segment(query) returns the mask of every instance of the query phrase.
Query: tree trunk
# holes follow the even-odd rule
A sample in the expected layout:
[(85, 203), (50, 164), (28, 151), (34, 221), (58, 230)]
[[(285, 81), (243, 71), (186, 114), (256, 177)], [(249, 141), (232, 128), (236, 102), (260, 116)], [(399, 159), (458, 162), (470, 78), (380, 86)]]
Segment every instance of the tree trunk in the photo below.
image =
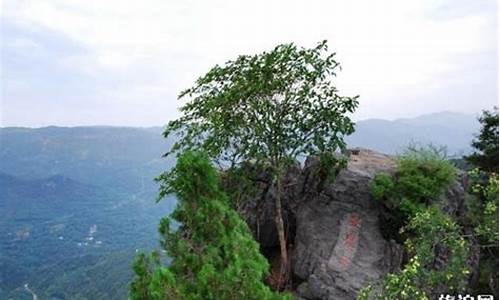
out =
[(288, 282), (288, 263), (287, 244), (282, 213), (281, 192), (281, 178), (275, 179), (276, 189), (275, 205), (276, 213), (275, 220), (279, 241), (281, 258), (280, 271), (279, 281), (277, 285), (278, 290), (281, 288), (281, 284)]

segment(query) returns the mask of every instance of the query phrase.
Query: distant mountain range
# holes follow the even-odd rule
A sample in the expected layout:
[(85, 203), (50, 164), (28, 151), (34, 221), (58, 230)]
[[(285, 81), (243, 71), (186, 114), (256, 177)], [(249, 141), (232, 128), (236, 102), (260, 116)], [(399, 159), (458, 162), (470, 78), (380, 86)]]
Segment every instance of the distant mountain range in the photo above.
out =
[(142, 189), (147, 192), (153, 184), (153, 178), (174, 162), (170, 159), (162, 159), (162, 154), (168, 150), (170, 143), (161, 136), (161, 128), (138, 128), (94, 126), (90, 127), (47, 127), (34, 129), (28, 128), (0, 128), (0, 171), (20, 178), (33, 179), (59, 175), (74, 179), (80, 182), (103, 186), (112, 186), (128, 192), (140, 193)]
[[(32, 295), (24, 287), (25, 283), (41, 299), (125, 299), (132, 272), (130, 266), (137, 249), (151, 249), (157, 247), (156, 229), (160, 219), (171, 211), (175, 201), (165, 201), (155, 204), (157, 186), (152, 179), (175, 164), (174, 159), (161, 157), (169, 148), (173, 141), (162, 138), (160, 127), (140, 128), (96, 126), (90, 127), (0, 128), (0, 217), (0, 299), (32, 299)], [(348, 147), (364, 147), (391, 154), (401, 152), (411, 142), (426, 144), (446, 145), (450, 154), (468, 153), (471, 149), (469, 144), (479, 128), (476, 116), (444, 112), (408, 119), (401, 119), (393, 121), (371, 119), (358, 122), (355, 133), (347, 138)]]
[[(139, 128), (125, 127), (89, 126), (91, 127), (47, 127), (34, 129), (10, 127), (0, 129), (0, 171), (22, 177), (37, 178), (49, 175), (64, 174), (84, 182), (102, 184), (109, 180), (116, 182), (116, 175), (124, 178), (138, 178), (132, 175), (140, 169), (154, 176), (168, 165), (174, 164), (172, 160), (161, 159), (161, 155), (167, 151), (172, 142), (164, 139), (161, 134), (162, 127)], [(410, 118), (393, 120), (373, 119), (357, 121), (355, 133), (345, 138), (349, 147), (363, 147), (390, 154), (400, 153), (411, 143), (427, 144), (431, 143), (440, 146), (446, 146), (450, 155), (459, 155), (468, 153), (472, 150), (470, 145), (474, 135), (478, 133), (480, 126), (476, 115), (450, 112), (441, 112)], [(142, 180), (132, 182), (122, 182), (124, 187), (140, 189), (143, 184)], [(98, 176), (88, 176), (93, 172)], [(144, 180), (149, 181), (150, 177)]]
[(422, 145), (432, 144), (438, 146), (446, 146), (448, 155), (455, 157), (470, 153), (472, 149), (470, 145), (474, 135), (478, 133), (480, 126), (476, 115), (463, 114), (450, 112), (441, 112), (408, 119), (399, 119), (392, 121), (377, 119), (370, 119), (357, 122), (356, 129), (354, 134), (346, 138), (349, 147), (361, 147), (368, 148), (389, 154), (394, 154), (403, 152), (408, 145), (414, 143)]

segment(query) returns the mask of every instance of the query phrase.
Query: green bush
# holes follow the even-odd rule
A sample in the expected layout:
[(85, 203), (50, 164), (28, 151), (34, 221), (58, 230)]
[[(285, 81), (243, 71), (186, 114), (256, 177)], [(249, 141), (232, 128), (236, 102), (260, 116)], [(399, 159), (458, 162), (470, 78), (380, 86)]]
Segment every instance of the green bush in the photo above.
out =
[(440, 194), (456, 177), (456, 170), (452, 163), (447, 160), (445, 153), (438, 149), (430, 147), (428, 148), (411, 148), (397, 160), (398, 170), (398, 192), (408, 198), (416, 202), (428, 204), (431, 199), (436, 199)]
[[(423, 287), (430, 290), (435, 287), (441, 284), (447, 287), (448, 291), (453, 292), (457, 292), (464, 288), (469, 271), (467, 266), (468, 244), (461, 234), (461, 228), (451, 217), (445, 214), (437, 207), (429, 207), (422, 211), (417, 213), (403, 229), (405, 231), (411, 232), (413, 238), (407, 240), (406, 247), (408, 254), (419, 260), (421, 265), (428, 268), (419, 275), (422, 277)], [(436, 256), (439, 248), (447, 253), (447, 259), (444, 266), (436, 269), (432, 267)]]
[(387, 197), (387, 198), (391, 198), (393, 191), (394, 193), (395, 187), (395, 181), (390, 175), (381, 173), (383, 174), (378, 174), (374, 179), (372, 183), (372, 193), (373, 197), (377, 200), (382, 200)]
[(323, 152), (318, 155), (319, 161), (319, 168), (317, 168), (315, 175), (324, 183), (330, 183), (334, 182), (341, 170), (346, 168), (347, 164), (347, 159), (339, 154), (332, 152)]
[(397, 171), (395, 175), (391, 176), (387, 174), (380, 174), (375, 177), (372, 184), (372, 194), (376, 200), (384, 200), (389, 207), (400, 211), (408, 218), (424, 207), (432, 203), (432, 201), (437, 199), (444, 190), (456, 177), (456, 170), (452, 163), (445, 159), (445, 155), (443, 151), (434, 147), (422, 148), (411, 147), (401, 156), (397, 160)]
[[(468, 244), (461, 234), (461, 228), (454, 220), (439, 209), (436, 203), (442, 193), (456, 177), (456, 171), (452, 164), (446, 160), (442, 151), (432, 147), (425, 149), (411, 148), (397, 159), (397, 170), (393, 177), (387, 174), (380, 174), (375, 177), (372, 184), (372, 194), (375, 199), (383, 202), (393, 210), (394, 220), (385, 224), (390, 224), (391, 238), (395, 236), (400, 240), (406, 238), (405, 247), (407, 254), (410, 259), (401, 272), (394, 274), (390, 274), (381, 282), (363, 289), (359, 295), (359, 299), (428, 299), (437, 288), (444, 285), (451, 292), (460, 291), (464, 286), (469, 273), (467, 265)], [(447, 260), (444, 266), (435, 266), (435, 260), (440, 251), (446, 253)]]
[[(467, 265), (468, 245), (465, 239), (460, 235), (460, 228), (450, 217), (446, 215), (437, 207), (430, 207), (424, 209), (413, 216), (407, 226), (403, 227), (402, 231), (409, 232), (413, 237), (406, 241), (405, 247), (410, 260), (399, 273), (390, 274), (375, 287), (369, 286), (360, 292), (358, 299), (362, 300), (369, 299), (385, 300), (394, 299), (414, 299), (427, 300), (439, 286), (446, 286), (448, 293), (463, 292), (469, 273)], [(443, 266), (437, 268), (434, 263), (438, 246), (447, 253), (448, 258)]]
[(498, 174), (491, 173), (484, 184), (479, 178), (480, 176), (480, 172), (477, 168), (468, 173), (472, 182), (471, 191), (475, 196), (474, 201), (477, 205), (474, 210), (475, 214), (469, 218), (474, 222), (476, 234), (480, 237), (483, 244), (487, 244), (498, 245), (498, 239), (499, 220), (498, 216), (499, 194), (499, 187)]
[(271, 291), (263, 282), (269, 266), (265, 258), (260, 254), (258, 245), (254, 240), (246, 224), (230, 206), (228, 198), (219, 187), (219, 179), (217, 173), (205, 155), (195, 152), (186, 152), (180, 156), (174, 170), (159, 177), (161, 197), (170, 193), (175, 193), (178, 199), (178, 204), (171, 217), (180, 224), (179, 230), (171, 230), (170, 218), (164, 218), (160, 224), (161, 243), (171, 260), (168, 267), (162, 265), (158, 255), (139, 255), (134, 266), (136, 276), (131, 286), (131, 299), (225, 300), (242, 299), (288, 299), (287, 295), (280, 295)]
[(422, 267), (418, 259), (418, 258), (413, 257), (401, 272), (397, 274), (388, 274), (378, 290), (371, 286), (369, 286), (361, 291), (358, 296), (358, 300), (376, 299), (379, 300), (391, 300), (395, 299), (404, 300), (427, 300), (429, 299), (425, 293), (421, 289), (419, 285), (420, 278), (420, 274), (422, 274)]
[(472, 227), (480, 245), (479, 278), (473, 287), (476, 292), (494, 291), (496, 287), (489, 285), (495, 281), (494, 274), (498, 272), (498, 231), (499, 227), (498, 210), (498, 204), (499, 200), (498, 193), (499, 189), (498, 180), (498, 174), (481, 171), (478, 167), (468, 172), (470, 194), (466, 197), (467, 219), (467, 225)]

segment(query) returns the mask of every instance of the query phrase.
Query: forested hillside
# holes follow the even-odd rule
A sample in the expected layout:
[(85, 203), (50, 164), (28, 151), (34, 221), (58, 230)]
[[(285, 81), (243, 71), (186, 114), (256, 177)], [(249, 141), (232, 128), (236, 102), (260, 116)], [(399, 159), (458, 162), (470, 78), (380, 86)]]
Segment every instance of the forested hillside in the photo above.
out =
[[(113, 299), (123, 299), (126, 295), (132, 271), (130, 265), (136, 249), (157, 248), (157, 225), (160, 219), (171, 211), (174, 201), (164, 201), (156, 205), (157, 187), (153, 179), (174, 164), (173, 159), (160, 157), (170, 148), (171, 141), (163, 139), (160, 128), (78, 127), (73, 128), (55, 127), (47, 127), (38, 129), (18, 128), (0, 128), (0, 216), (0, 290), (0, 299), (31, 299), (32, 295), (24, 288), (25, 284), (42, 299)], [(452, 149), (468, 149), (472, 135), (465, 128), (469, 119), (474, 123), (474, 116), (457, 115), (454, 121), (447, 122), (446, 130), (435, 130), (431, 128), (443, 128), (444, 119), (438, 115), (393, 122), (384, 120), (384, 130), (372, 126), (373, 121), (358, 121), (356, 132), (348, 138), (349, 146), (365, 146), (391, 153), (397, 152), (407, 141), (401, 141), (401, 126), (409, 126), (417, 132), (424, 127), (426, 131), (414, 135), (415, 142), (428, 131), (434, 132), (433, 141), (438, 141)], [(471, 136), (467, 140), (454, 138), (464, 133)]]
[(0, 299), (31, 299), (32, 295), (24, 288), (25, 283), (41, 299), (125, 299), (131, 275), (130, 263), (137, 250), (149, 249), (157, 246), (156, 231), (158, 220), (168, 213), (175, 201), (166, 201), (158, 205), (154, 202), (156, 189), (153, 179), (162, 169), (168, 168), (168, 161), (160, 159), (162, 148), (166, 146), (156, 131), (147, 129), (97, 128), (45, 128), (37, 130), (25, 129), (1, 129), (0, 216)]

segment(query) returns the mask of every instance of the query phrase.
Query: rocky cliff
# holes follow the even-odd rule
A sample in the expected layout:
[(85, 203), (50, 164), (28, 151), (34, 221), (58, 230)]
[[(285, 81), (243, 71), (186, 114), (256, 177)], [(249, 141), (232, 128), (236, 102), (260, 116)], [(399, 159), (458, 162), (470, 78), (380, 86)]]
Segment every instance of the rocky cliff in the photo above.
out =
[[(389, 212), (380, 202), (373, 199), (371, 195), (371, 182), (376, 174), (383, 172), (391, 174), (396, 169), (394, 157), (363, 149), (357, 149), (348, 151), (346, 167), (341, 170), (333, 181), (327, 181), (318, 175), (319, 161), (315, 158), (311, 157), (306, 160), (303, 167), (298, 164), (290, 168), (282, 183), (284, 188), (284, 215), (291, 257), (294, 290), (298, 298), (328, 300), (355, 299), (359, 290), (371, 283), (384, 277), (387, 273), (397, 271), (401, 266), (404, 254), (403, 247), (383, 233)], [(269, 183), (269, 178), (264, 174), (258, 174), (252, 179), (259, 183), (257, 191), (244, 201), (240, 210), (262, 247), (263, 253), (271, 259), (277, 254), (278, 241), (274, 223), (274, 204), (273, 199), (275, 192)], [(443, 196), (450, 214), (460, 214), (464, 196), (463, 182), (457, 181)]]

